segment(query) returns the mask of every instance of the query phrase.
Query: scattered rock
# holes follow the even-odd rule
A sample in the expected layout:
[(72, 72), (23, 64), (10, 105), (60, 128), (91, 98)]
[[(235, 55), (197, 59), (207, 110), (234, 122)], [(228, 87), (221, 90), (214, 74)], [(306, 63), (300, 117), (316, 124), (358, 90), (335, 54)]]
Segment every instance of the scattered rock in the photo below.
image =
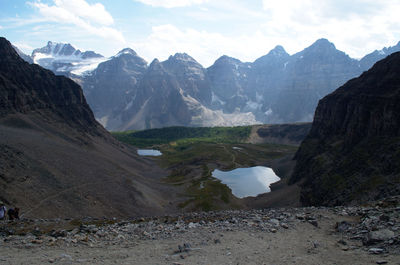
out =
[(336, 223), (335, 227), (336, 231), (340, 232), (341, 233), (346, 232), (349, 228), (350, 226), (351, 228), (351, 224), (349, 222), (345, 221), (341, 221), (341, 222)]
[(384, 251), (384, 249), (380, 248), (370, 248), (368, 251), (369, 253), (374, 254), (382, 254)]
[(308, 220), (309, 223), (316, 227), (318, 227), (318, 222), (315, 220)]
[(285, 223), (281, 223), (281, 227), (285, 229), (288, 229), (290, 227)]

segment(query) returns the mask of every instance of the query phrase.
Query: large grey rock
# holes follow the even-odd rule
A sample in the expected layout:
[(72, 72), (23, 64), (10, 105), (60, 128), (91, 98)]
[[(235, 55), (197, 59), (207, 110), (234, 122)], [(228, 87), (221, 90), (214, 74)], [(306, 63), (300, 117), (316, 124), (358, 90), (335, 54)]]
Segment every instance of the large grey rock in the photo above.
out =
[(363, 244), (366, 245), (372, 245), (381, 242), (386, 241), (391, 239), (395, 236), (394, 232), (388, 229), (381, 229), (383, 230), (373, 231), (369, 232), (363, 240)]

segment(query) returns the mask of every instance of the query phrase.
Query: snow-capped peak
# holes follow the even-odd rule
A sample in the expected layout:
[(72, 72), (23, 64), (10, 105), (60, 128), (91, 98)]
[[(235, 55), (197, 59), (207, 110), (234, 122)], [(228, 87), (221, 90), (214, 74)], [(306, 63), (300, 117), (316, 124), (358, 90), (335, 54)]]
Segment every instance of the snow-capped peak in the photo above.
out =
[(77, 75), (81, 75), (88, 71), (94, 70), (100, 62), (107, 60), (103, 56), (92, 51), (81, 52), (79, 49), (75, 49), (71, 44), (60, 43), (48, 41), (47, 46), (33, 50), (32, 54), (33, 62), (40, 65), (43, 67), (56, 72), (66, 73), (72, 73)]

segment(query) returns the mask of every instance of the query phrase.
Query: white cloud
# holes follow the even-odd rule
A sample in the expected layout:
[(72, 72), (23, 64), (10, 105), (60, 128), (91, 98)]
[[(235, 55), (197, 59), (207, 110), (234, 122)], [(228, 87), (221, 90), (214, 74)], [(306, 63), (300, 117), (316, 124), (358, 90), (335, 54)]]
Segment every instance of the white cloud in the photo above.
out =
[(216, 59), (225, 54), (246, 61), (253, 61), (269, 49), (272, 49), (276, 44), (269, 41), (269, 39), (260, 32), (256, 32), (251, 35), (245, 35), (234, 37), (225, 36), (219, 33), (214, 33), (206, 31), (200, 31), (190, 28), (182, 30), (170, 24), (152, 27), (152, 33), (147, 37), (139, 42), (132, 43), (132, 47), (136, 48), (140, 55), (145, 57), (150, 62), (154, 57), (164, 61), (170, 55), (180, 52), (186, 52), (194, 58), (205, 67), (210, 66)]
[(140, 2), (144, 4), (149, 5), (156, 7), (172, 8), (177, 7), (192, 6), (190, 5), (201, 4), (209, 1), (207, 0), (133, 0), (139, 2)]
[(400, 3), (396, 0), (384, 0), (380, 1), (370, 0), (355, 0), (351, 1), (343, 0), (305, 0), (301, 1), (291, 0), (282, 0), (278, 1), (268, 0), (263, 0), (263, 7), (267, 17), (263, 25), (263, 32), (272, 39), (277, 38), (282, 39), (282, 43), (292, 50), (294, 46), (301, 47), (311, 44), (310, 42), (318, 38), (325, 37), (336, 44), (338, 48), (343, 50), (354, 57), (360, 57), (379, 47), (381, 48), (389, 44), (394, 44), (400, 37), (400, 29), (397, 18), (400, 11)]
[(71, 24), (76, 26), (84, 31), (94, 35), (124, 43), (125, 40), (121, 32), (120, 32), (114, 28), (110, 27), (114, 22), (112, 17), (105, 9), (103, 5), (98, 3), (90, 5), (84, 0), (54, 0), (54, 5), (48, 5), (40, 2), (34, 2), (30, 4), (37, 8), (42, 16), (41, 20), (46, 21), (55, 22), (63, 24)]
[[(326, 38), (335, 44), (338, 49), (345, 52), (354, 58), (359, 58), (377, 49), (396, 44), (400, 39), (400, 28), (397, 17), (400, 12), (400, 5), (397, 0), (355, 0), (351, 1), (345, 0), (279, 0), (264, 0), (259, 2), (259, 8), (255, 5), (243, 6), (243, 2), (233, 0), (228, 2), (212, 1), (202, 8), (207, 8), (207, 13), (199, 8), (188, 12), (190, 17), (194, 17), (198, 20), (218, 23), (214, 30), (206, 27), (199, 29), (195, 25), (184, 27), (165, 23), (157, 26), (153, 26), (150, 34), (139, 41), (132, 42), (132, 46), (149, 61), (156, 57), (162, 60), (167, 59), (169, 55), (179, 52), (187, 52), (206, 67), (210, 65), (219, 57), (224, 54), (237, 58), (243, 61), (252, 61), (267, 53), (278, 44), (282, 45), (291, 54), (298, 52), (307, 47), (320, 38)], [(246, 27), (228, 33), (222, 31), (220, 26), (229, 21), (230, 27), (236, 27), (232, 14)], [(139, 0), (148, 3), (161, 3), (161, 1)]]
[(96, 3), (92, 5), (88, 4), (85, 0), (54, 0), (56, 6), (62, 8), (67, 11), (76, 15), (77, 16), (90, 21), (96, 23), (103, 25), (110, 25), (114, 23), (112, 16), (107, 12), (102, 4)]

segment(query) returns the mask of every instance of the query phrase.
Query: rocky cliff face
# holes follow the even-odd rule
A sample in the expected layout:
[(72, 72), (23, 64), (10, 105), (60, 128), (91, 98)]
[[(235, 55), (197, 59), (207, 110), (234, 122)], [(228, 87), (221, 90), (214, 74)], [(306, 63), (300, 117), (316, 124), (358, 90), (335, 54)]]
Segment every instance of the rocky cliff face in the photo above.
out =
[(184, 97), (184, 93), (174, 76), (167, 72), (163, 66), (158, 60), (154, 60), (150, 65), (148, 70), (140, 81), (135, 90), (133, 90), (129, 96), (130, 100), (122, 111), (116, 112), (116, 116), (111, 117), (111, 121), (117, 121), (117, 123), (109, 123), (108, 127), (112, 129), (125, 130), (129, 129), (154, 128), (166, 126), (174, 124), (181, 125), (186, 125), (190, 123), (191, 118), (191, 114), (187, 104), (185, 104)]
[(311, 131), (296, 155), (297, 163), (291, 182), (302, 181), (302, 203), (309, 205), (324, 205), (345, 204), (355, 201), (366, 201), (372, 198), (377, 198), (400, 193), (400, 107), (398, 103), (400, 99), (400, 53), (394, 53), (376, 64), (368, 71), (364, 73), (359, 77), (351, 80), (331, 94), (322, 99), (319, 103), (316, 111)]
[(280, 90), (276, 100), (272, 104), (271, 109), (272, 111), (271, 120), (280, 122), (284, 121), (288, 122), (305, 121), (311, 121), (319, 99), (328, 94), (338, 87), (342, 85), (348, 80), (360, 74), (362, 71), (357, 61), (351, 58), (343, 52), (336, 49), (334, 45), (325, 39), (320, 39), (312, 45), (301, 52), (293, 55), (287, 63), (282, 72), (284, 76), (278, 86)]
[(206, 74), (206, 70), (194, 59), (190, 56), (185, 53), (178, 53), (173, 56), (170, 56), (168, 60), (164, 61), (162, 64), (165, 70), (172, 74), (179, 83), (182, 90), (188, 95), (196, 99), (201, 103), (206, 106), (210, 105), (211, 99), (211, 91), (210, 82)]
[(127, 48), (120, 51), (117, 55), (102, 63), (92, 72), (84, 77), (82, 80), (82, 84), (84, 88), (85, 95), (93, 111), (100, 122), (107, 124), (109, 116), (112, 116), (114, 111), (120, 111), (130, 100), (129, 95), (136, 90), (139, 81), (144, 75), (147, 69), (147, 62), (136, 54), (132, 49)]
[(50, 71), (44, 69), (37, 65), (31, 65), (21, 59), (17, 53), (6, 39), (0, 37), (0, 78), (1, 82), (0, 107), (0, 115), (4, 115), (17, 112), (26, 113), (35, 111), (48, 110), (62, 117), (65, 121), (73, 126), (86, 131), (90, 131), (98, 125), (83, 95), (81, 88), (70, 79), (60, 76), (56, 76)]
[(243, 109), (249, 99), (249, 96), (246, 91), (247, 83), (247, 77), (251, 66), (234, 58), (226, 56), (222, 56), (210, 67), (207, 69), (207, 73), (211, 82), (212, 100), (212, 105), (214, 109), (222, 109), (224, 112), (231, 113), (239, 109), (239, 110)]

